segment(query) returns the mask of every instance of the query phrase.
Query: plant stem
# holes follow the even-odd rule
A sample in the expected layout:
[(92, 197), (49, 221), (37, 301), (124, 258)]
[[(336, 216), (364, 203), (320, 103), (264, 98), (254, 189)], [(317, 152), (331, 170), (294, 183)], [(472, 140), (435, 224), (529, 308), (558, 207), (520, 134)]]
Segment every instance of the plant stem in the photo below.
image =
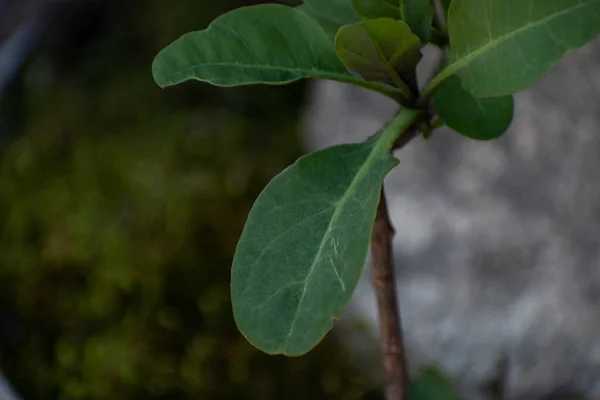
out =
[(355, 78), (349, 75), (342, 77), (336, 75), (335, 77), (324, 77), (336, 81), (350, 84), (378, 92), (379, 93), (394, 100), (401, 105), (406, 105), (411, 102), (413, 95), (409, 88), (405, 85), (402, 87), (395, 87), (379, 82), (372, 82), (359, 78)]
[(422, 106), (426, 104), (429, 99), (433, 94), (438, 87), (449, 77), (457, 71), (459, 63), (455, 62), (442, 70), (429, 81), (424, 88), (421, 93), (421, 95), (417, 103), (418, 106)]
[(372, 260), (372, 279), (377, 299), (379, 313), (381, 345), (385, 365), (386, 375), (385, 396), (386, 400), (408, 400), (409, 379), (406, 364), (400, 316), (397, 300), (392, 254), (392, 241), (394, 234), (394, 229), (390, 220), (384, 191), (382, 186), (380, 201), (378, 206), (373, 230), (371, 246)]
[(416, 124), (413, 124), (406, 128), (406, 130), (397, 138), (392, 147), (392, 151), (393, 150), (401, 149), (411, 141), (420, 135), (420, 132)]
[[(404, 348), (400, 311), (398, 305), (396, 290), (396, 283), (393, 264), (393, 251), (392, 240), (395, 232), (389, 216), (385, 192), (382, 187), (374, 224), (371, 243), (372, 265), (372, 279), (377, 300), (380, 325), (380, 342), (383, 355), (386, 373), (386, 383), (385, 388), (386, 400), (408, 400), (409, 380)], [(402, 109), (396, 117), (387, 128), (392, 129), (401, 128), (401, 133), (394, 142), (390, 150), (400, 149), (419, 136), (421, 132), (415, 121), (420, 115), (421, 111)]]

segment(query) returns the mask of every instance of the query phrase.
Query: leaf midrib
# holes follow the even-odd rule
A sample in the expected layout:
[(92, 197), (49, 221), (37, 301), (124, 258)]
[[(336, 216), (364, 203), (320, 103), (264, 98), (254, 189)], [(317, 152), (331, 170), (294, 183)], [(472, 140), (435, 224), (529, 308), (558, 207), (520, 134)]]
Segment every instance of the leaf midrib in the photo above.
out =
[[(372, 82), (359, 78), (353, 76), (347, 73), (337, 72), (329, 72), (325, 70), (316, 69), (294, 68), (290, 68), (267, 65), (253, 64), (230, 63), (224, 62), (216, 63), (215, 62), (191, 66), (192, 69), (201, 68), (205, 66), (248, 68), (253, 68), (265, 70), (271, 70), (289, 72), (296, 72), (305, 74), (305, 75), (285, 81), (271, 81), (263, 80), (249, 81), (245, 83), (286, 84), (304, 78), (326, 79), (351, 84), (373, 90), (394, 100), (398, 101), (396, 94), (403, 95), (397, 88), (383, 84), (379, 82)], [(176, 73), (172, 75), (177, 79), (160, 85), (164, 86), (172, 85), (174, 81), (192, 79), (215, 84), (213, 80), (209, 78), (203, 79), (193, 74)], [(234, 83), (230, 86), (236, 86), (240, 83)]]
[[(501, 35), (455, 61), (442, 71), (431, 83), (430, 87), (436, 87), (440, 84), (447, 78), (470, 64), (474, 59), (498, 46), (507, 40), (512, 38), (523, 32), (548, 23), (554, 19), (568, 13), (573, 12), (590, 4), (600, 0), (589, 0), (568, 9), (560, 11), (538, 20), (527, 24), (515, 30)], [(423, 90), (424, 93), (431, 91), (429, 90)]]
[(325, 243), (329, 240), (332, 231), (332, 227), (339, 217), (347, 201), (354, 190), (358, 182), (365, 176), (367, 171), (371, 165), (374, 157), (379, 156), (382, 146), (385, 146), (386, 142), (385, 137), (380, 137), (365, 161), (358, 171), (355, 178), (344, 194), (337, 203), (338, 205), (336, 208), (324, 235), (318, 250), (314, 258), (306, 278), (304, 280), (305, 283), (303, 289), (295, 314), (282, 347), (281, 352), (285, 354), (285, 352), (288, 342), (294, 331), (296, 322), (305, 297), (308, 285), (324, 247)]
[(252, 68), (262, 70), (270, 70), (292, 72), (296, 72), (309, 74), (312, 72), (317, 72), (323, 75), (350, 77), (350, 76), (343, 72), (332, 72), (316, 68), (296, 68), (259, 64), (249, 64), (234, 62), (209, 62), (207, 63), (193, 65), (192, 68), (195, 69), (205, 67), (227, 67), (248, 68)]

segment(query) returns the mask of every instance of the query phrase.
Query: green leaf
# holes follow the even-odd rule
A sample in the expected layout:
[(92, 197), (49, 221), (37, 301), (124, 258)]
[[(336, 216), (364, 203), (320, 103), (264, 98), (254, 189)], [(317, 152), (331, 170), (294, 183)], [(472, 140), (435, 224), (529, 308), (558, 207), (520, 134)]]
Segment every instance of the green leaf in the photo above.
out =
[(409, 395), (410, 400), (461, 400), (450, 382), (442, 375), (440, 371), (434, 368), (428, 368), (421, 372), (411, 383)]
[(396, 20), (400, 20), (402, 19), (399, 0), (351, 0), (352, 5), (358, 14), (364, 18), (368, 19), (383, 18), (391, 18)]
[(451, 48), (451, 64), (428, 84), (422, 93), (426, 98), (444, 79), (453, 74), (458, 74), (464, 87), (478, 97), (490, 97), (511, 94), (525, 89), (535, 83), (551, 69), (568, 51), (581, 47), (596, 36), (600, 31), (600, 0), (486, 0), (454, 0), (449, 11), (449, 32)]
[(429, 30), (432, 22), (433, 14), (433, 8), (429, 0), (352, 0), (352, 4), (358, 14), (367, 19), (388, 18), (405, 21), (412, 31), (421, 41), (422, 46), (428, 43), (429, 37)]
[(339, 28), (344, 25), (359, 22), (360, 18), (352, 7), (350, 0), (304, 0), (304, 4), (298, 7), (314, 19), (321, 24), (330, 37), (333, 39)]
[(422, 45), (428, 44), (429, 39), (429, 33), (432, 23), (434, 10), (429, 0), (399, 0), (402, 19), (406, 22), (413, 32), (420, 38)]
[(325, 32), (328, 36), (332, 43), (339, 29), (343, 24), (339, 24), (339, 22), (335, 20), (321, 14), (317, 12), (310, 7), (306, 4), (302, 4), (298, 6), (297, 5), (296, 9), (303, 12), (317, 22)]
[(221, 86), (230, 86), (259, 83), (270, 83), (275, 84), (288, 83), (302, 78), (315, 76), (332, 77), (347, 75), (345, 68), (337, 58), (329, 40), (317, 23), (300, 11), (280, 5), (270, 4), (258, 6), (244, 7), (229, 12), (215, 19), (206, 30), (186, 34), (161, 51), (154, 61), (153, 68), (154, 78), (159, 86), (173, 85), (189, 79), (197, 79)]
[(351, 76), (336, 55), (332, 41), (318, 23), (301, 11), (294, 8), (273, 4), (255, 6), (244, 7), (231, 11), (217, 18), (205, 30), (186, 34), (162, 50), (155, 59), (153, 65), (153, 73), (156, 83), (162, 87), (173, 85), (192, 79), (203, 81), (219, 86), (233, 86), (263, 83), (268, 84), (286, 84), (302, 78), (322, 78), (344, 82), (371, 89), (402, 102), (403, 97), (398, 90), (386, 85), (368, 82)]
[(477, 98), (463, 88), (458, 77), (452, 76), (436, 91), (434, 98), (434, 103), (439, 116), (450, 128), (463, 135), (476, 140), (490, 140), (500, 137), (509, 127), (513, 118), (514, 105), (512, 95), (499, 97)]
[(403, 109), (397, 118), (379, 134), (365, 143), (336, 146), (303, 157), (272, 180), (260, 195), (250, 213), (235, 253), (232, 271), (231, 292), (233, 311), (238, 328), (251, 343), (265, 352), (273, 354), (299, 355), (308, 351), (320, 341), (331, 327), (333, 318), (339, 316), (350, 299), (362, 272), (368, 249), (382, 182), (389, 170), (398, 163), (390, 153), (392, 143), (418, 116), (418, 111)]
[(343, 26), (338, 32), (335, 42), (335, 49), (338, 56), (348, 68), (359, 74), (367, 80), (392, 83), (401, 88), (407, 85), (412, 86), (416, 85), (415, 68), (421, 57), (419, 38), (413, 34), (407, 24), (403, 21), (396, 21), (390, 18), (379, 18), (370, 20), (365, 20), (356, 24)]

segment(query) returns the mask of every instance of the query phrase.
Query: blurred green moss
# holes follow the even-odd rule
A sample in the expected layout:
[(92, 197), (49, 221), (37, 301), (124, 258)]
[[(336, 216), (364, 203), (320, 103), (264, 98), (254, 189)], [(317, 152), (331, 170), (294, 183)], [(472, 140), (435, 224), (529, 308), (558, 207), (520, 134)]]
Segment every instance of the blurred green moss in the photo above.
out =
[(162, 91), (154, 85), (150, 72), (151, 59), (160, 48), (189, 29), (199, 29), (231, 3), (181, 1), (176, 4), (157, 1), (133, 2), (116, 13), (106, 34), (87, 49), (87, 55), (72, 72), (58, 81), (45, 75), (43, 59), (33, 64), (27, 76), (25, 132), (2, 146), (0, 157), (0, 311), (16, 322), (15, 334), (0, 339), (0, 366), (26, 399), (195, 399), (364, 398), (373, 384), (353, 366), (332, 335), (307, 356), (292, 359), (264, 355), (249, 345), (240, 335), (233, 321), (229, 299), (229, 270), (235, 246), (251, 204), (269, 179), (300, 155), (296, 126), (304, 88), (301, 83), (287, 87), (212, 88), (195, 82)]

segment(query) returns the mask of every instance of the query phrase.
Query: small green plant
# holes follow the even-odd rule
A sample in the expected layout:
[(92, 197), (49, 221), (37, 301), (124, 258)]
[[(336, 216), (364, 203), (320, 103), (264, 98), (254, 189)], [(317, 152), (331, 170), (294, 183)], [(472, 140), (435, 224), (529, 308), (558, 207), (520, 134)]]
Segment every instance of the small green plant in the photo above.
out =
[[(336, 146), (303, 156), (269, 183), (253, 206), (236, 250), (231, 275), (231, 297), (235, 319), (241, 332), (254, 345), (269, 354), (302, 355), (316, 345), (332, 327), (332, 320), (341, 314), (352, 295), (363, 270), (378, 213), (384, 176), (399, 163), (391, 152), (420, 134), (426, 137), (443, 124), (470, 139), (488, 140), (500, 137), (510, 127), (514, 108), (512, 94), (528, 88), (546, 74), (566, 53), (584, 45), (600, 32), (600, 0), (452, 0), (306, 0), (298, 7), (269, 4), (239, 8), (216, 18), (206, 30), (186, 34), (158, 53), (153, 65), (153, 76), (161, 88), (194, 79), (220, 86), (259, 84), (285, 84), (304, 78), (329, 79), (370, 89), (396, 100), (400, 111), (386, 127), (363, 143)], [(429, 43), (442, 49), (439, 72), (421, 89), (417, 85), (416, 68), (421, 59), (421, 49)]]

